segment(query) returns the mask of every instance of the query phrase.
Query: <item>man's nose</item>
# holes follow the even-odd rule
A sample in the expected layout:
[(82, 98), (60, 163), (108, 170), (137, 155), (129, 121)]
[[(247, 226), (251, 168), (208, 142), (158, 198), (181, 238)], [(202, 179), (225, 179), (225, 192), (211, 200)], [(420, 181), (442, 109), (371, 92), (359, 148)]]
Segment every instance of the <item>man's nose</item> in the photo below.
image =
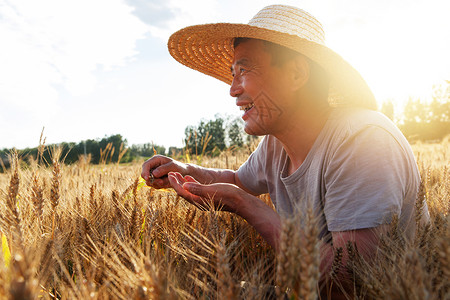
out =
[(243, 91), (243, 90), (239, 76), (234, 76), (231, 84), (230, 91), (230, 95), (233, 97), (237, 97), (244, 92)]

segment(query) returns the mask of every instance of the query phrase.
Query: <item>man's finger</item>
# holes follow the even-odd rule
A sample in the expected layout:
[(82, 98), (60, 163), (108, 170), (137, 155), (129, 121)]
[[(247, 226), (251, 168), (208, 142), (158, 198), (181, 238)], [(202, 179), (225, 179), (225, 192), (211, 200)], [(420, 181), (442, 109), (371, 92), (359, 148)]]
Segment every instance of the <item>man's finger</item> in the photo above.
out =
[(147, 181), (151, 178), (149, 178), (150, 171), (150, 167), (148, 166), (149, 162), (150, 161), (146, 161), (142, 166), (141, 177), (145, 180)]
[(168, 173), (174, 175), (180, 184), (181, 185), (186, 182), (185, 178), (178, 172), (170, 172)]
[(158, 165), (154, 167), (152, 173), (156, 178), (160, 178), (164, 176), (166, 176), (171, 172), (177, 172), (179, 171), (176, 164), (173, 163), (173, 161), (169, 161), (165, 163)]
[(142, 166), (142, 168), (141, 177), (145, 179), (145, 180), (149, 180), (150, 178), (150, 171), (155, 168), (155, 167), (160, 165), (156, 157), (155, 157), (146, 161)]
[(187, 182), (183, 184), (183, 188), (188, 191), (192, 194), (196, 195), (200, 197), (209, 198), (216, 193), (215, 192), (215, 191), (211, 193), (211, 186), (203, 185), (199, 183), (195, 182)]
[(177, 193), (179, 195), (188, 201), (194, 204), (200, 199), (196, 196), (192, 194), (188, 191), (183, 188), (182, 184), (184, 183), (184, 179), (180, 179), (177, 175), (177, 173), (170, 172), (168, 176), (169, 180), (170, 183), (172, 187)]
[(162, 178), (164, 179), (154, 179), (153, 181), (151, 180), (146, 181), (146, 184), (149, 186), (153, 187), (157, 189), (166, 188), (170, 187), (170, 185), (167, 177)]
[(168, 175), (168, 179), (170, 184), (173, 189), (178, 192), (180, 188), (180, 183), (178, 179), (174, 173), (169, 173)]
[(173, 159), (160, 155), (155, 155), (144, 163), (142, 167), (141, 177), (145, 179), (146, 180), (150, 180), (152, 176), (150, 175), (150, 171), (156, 177), (160, 178), (166, 175), (167, 175), (168, 171), (163, 172), (159, 171), (158, 172), (162, 174), (155, 174), (154, 170), (160, 167), (160, 166), (164, 166), (171, 163)]
[(184, 177), (186, 181), (187, 182), (199, 183), (196, 179), (189, 175), (187, 175)]

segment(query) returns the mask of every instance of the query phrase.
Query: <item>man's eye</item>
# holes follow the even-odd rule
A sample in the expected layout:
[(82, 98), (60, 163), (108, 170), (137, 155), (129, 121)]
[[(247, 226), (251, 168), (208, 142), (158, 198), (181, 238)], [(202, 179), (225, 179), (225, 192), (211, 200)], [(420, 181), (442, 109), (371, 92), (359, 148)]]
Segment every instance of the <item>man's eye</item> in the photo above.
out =
[(234, 77), (237, 75), (235, 74), (242, 75), (249, 72), (249, 70), (245, 68), (239, 67), (237, 70), (237, 71), (233, 69), (232, 68), (231, 73), (232, 77)]

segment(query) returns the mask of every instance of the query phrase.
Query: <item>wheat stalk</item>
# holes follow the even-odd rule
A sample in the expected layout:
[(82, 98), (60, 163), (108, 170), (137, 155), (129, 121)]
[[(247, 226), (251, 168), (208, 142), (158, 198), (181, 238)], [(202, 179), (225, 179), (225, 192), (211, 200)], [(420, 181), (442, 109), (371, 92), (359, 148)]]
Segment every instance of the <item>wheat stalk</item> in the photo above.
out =
[(43, 190), (39, 183), (39, 178), (37, 171), (33, 174), (31, 192), (31, 197), (35, 212), (38, 220), (39, 226), (39, 228), (41, 223), (43, 212), (43, 204), (44, 200), (43, 199)]
[(318, 282), (320, 274), (319, 272), (320, 256), (319, 250), (320, 246), (318, 238), (318, 226), (311, 208), (308, 208), (306, 214), (306, 227), (304, 231), (303, 237), (299, 237), (301, 240), (299, 251), (300, 267), (300, 274), (299, 279), (300, 283), (298, 293), (299, 299), (316, 299), (317, 295)]
[(217, 261), (216, 265), (217, 275), (217, 279), (218, 299), (238, 299), (238, 292), (234, 281), (231, 274), (229, 263), (229, 259), (226, 248), (223, 241), (219, 241), (215, 247), (216, 251), (216, 257)]
[(59, 203), (60, 197), (61, 172), (61, 165), (59, 161), (62, 152), (62, 148), (53, 148), (52, 153), (53, 164), (52, 177), (50, 195), (50, 201), (52, 209), (52, 240), (54, 236), (56, 224), (56, 220), (57, 214), (56, 209)]
[(17, 199), (19, 195), (19, 163), (17, 151), (14, 150), (10, 157), (10, 161), (12, 162), (13, 171), (11, 175), (9, 184), (6, 205), (7, 209), (7, 213), (3, 216), (9, 228), (8, 228), (7, 232), (10, 232), (12, 244), (14, 248), (20, 251), (21, 255), (24, 253), (23, 240), (21, 225), (21, 220), (18, 209), (17, 204)]

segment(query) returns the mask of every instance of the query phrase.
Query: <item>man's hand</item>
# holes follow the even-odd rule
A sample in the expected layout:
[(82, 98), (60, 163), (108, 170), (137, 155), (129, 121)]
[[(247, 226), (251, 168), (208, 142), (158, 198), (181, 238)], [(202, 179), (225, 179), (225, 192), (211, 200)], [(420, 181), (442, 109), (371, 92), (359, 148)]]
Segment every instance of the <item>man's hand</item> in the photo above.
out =
[(233, 185), (235, 185), (244, 190), (246, 189), (241, 185), (240, 181), (236, 181), (237, 176), (235, 176), (235, 172), (231, 170), (223, 169), (206, 168), (192, 164), (182, 163), (166, 156), (156, 155), (143, 163), (141, 176), (146, 180), (147, 185), (151, 186), (158, 189), (173, 187), (169, 181), (168, 176), (169, 172), (174, 172), (179, 173), (183, 176), (189, 175), (193, 178), (195, 178), (197, 182), (204, 184), (221, 183), (227, 183)]
[(227, 183), (202, 184), (197, 181), (191, 176), (184, 176), (180, 173), (170, 172), (168, 176), (171, 185), (177, 193), (189, 202), (203, 209), (208, 209), (212, 207), (217, 210), (227, 211), (235, 213), (246, 220), (250, 225), (254, 227), (269, 244), (277, 250), (278, 245), (278, 239), (281, 228), (280, 217), (274, 210), (258, 198), (248, 193), (236, 185)]
[(167, 188), (172, 187), (167, 176), (169, 172), (177, 172), (186, 176), (187, 172), (187, 165), (183, 163), (177, 161), (165, 156), (159, 155), (155, 155), (144, 163), (142, 167), (141, 177), (145, 179), (147, 184), (148, 185), (158, 189), (163, 188)]
[(235, 185), (227, 183), (202, 184), (197, 181), (191, 176), (184, 176), (177, 172), (169, 172), (168, 177), (170, 184), (178, 194), (192, 204), (193, 204), (202, 209), (208, 209), (212, 207), (217, 210), (233, 212), (237, 212), (239, 205), (238, 203), (242, 196), (247, 193)]

